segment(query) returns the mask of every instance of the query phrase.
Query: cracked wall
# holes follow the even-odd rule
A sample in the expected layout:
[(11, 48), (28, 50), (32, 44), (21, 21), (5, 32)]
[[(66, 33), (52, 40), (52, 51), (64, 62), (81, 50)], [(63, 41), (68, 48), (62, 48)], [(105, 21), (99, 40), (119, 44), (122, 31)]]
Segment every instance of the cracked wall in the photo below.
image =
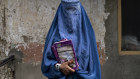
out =
[[(0, 49), (1, 53), (5, 55), (4, 57), (9, 55), (10, 53), (11, 55), (14, 49), (14, 54), (19, 55), (17, 60), (16, 67), (16, 78), (21, 79), (33, 79), (31, 78), (43, 79), (40, 68), (40, 64), (41, 62), (44, 45), (46, 36), (51, 24), (55, 14), (58, 6), (60, 2), (60, 0), (0, 0), (0, 45)], [(88, 15), (94, 29), (96, 36), (97, 44), (100, 58), (101, 64), (104, 64), (107, 59), (105, 52), (105, 46), (104, 39), (106, 30), (105, 27), (105, 21), (110, 13), (105, 13), (105, 9), (104, 4), (105, 6), (105, 0), (80, 0), (83, 5)], [(24, 78), (26, 74), (29, 74), (28, 78)], [(38, 74), (39, 76), (40, 77), (36, 77), (36, 76), (32, 74)], [(28, 73), (29, 71), (34, 73)], [(35, 72), (39, 72), (39, 74), (37, 73)], [(33, 69), (38, 68), (35, 70)], [(34, 67), (33, 68), (29, 68), (32, 67)]]

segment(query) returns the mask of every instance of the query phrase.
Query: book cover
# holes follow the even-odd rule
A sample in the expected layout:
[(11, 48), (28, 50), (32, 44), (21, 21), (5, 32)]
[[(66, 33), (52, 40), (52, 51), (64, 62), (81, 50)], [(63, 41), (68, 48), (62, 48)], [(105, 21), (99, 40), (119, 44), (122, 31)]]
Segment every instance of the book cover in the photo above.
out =
[(74, 49), (73, 47), (72, 40), (65, 39), (58, 42), (55, 42), (52, 46), (52, 50), (55, 56), (57, 61), (59, 62), (57, 63), (61, 63), (60, 64), (67, 61), (73, 60), (73, 62), (74, 63), (70, 64), (70, 68), (71, 67), (75, 70), (79, 69), (78, 68), (78, 64)]

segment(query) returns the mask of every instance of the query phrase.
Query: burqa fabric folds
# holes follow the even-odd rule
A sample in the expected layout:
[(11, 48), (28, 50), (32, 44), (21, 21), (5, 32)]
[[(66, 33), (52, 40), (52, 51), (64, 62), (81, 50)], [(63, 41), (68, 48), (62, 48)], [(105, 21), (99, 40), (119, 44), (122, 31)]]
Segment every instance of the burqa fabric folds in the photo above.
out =
[[(96, 42), (95, 35), (91, 24), (86, 13), (79, 0), (62, 0), (59, 6), (56, 14), (52, 24), (48, 33), (46, 39), (43, 56), (41, 69), (43, 74), (50, 79), (101, 79), (100, 64), (99, 59)], [(51, 49), (51, 47), (53, 43), (61, 40), (63, 39), (66, 38), (72, 40), (76, 54), (77, 59), (79, 64), (79, 69), (74, 73), (70, 76), (65, 76), (61, 71), (57, 71), (55, 67), (55, 65), (57, 62), (53, 53)], [(71, 1), (73, 2), (70, 2)]]

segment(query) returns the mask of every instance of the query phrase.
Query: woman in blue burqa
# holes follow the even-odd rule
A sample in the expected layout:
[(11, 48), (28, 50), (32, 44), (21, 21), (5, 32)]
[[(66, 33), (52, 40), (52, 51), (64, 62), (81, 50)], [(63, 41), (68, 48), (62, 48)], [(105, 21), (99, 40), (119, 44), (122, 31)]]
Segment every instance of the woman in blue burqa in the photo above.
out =
[[(98, 53), (96, 42), (95, 34), (91, 24), (87, 15), (84, 9), (79, 0), (62, 0), (59, 6), (52, 24), (48, 33), (46, 39), (43, 56), (41, 68), (43, 74), (50, 79), (101, 79), (101, 75), (99, 58)], [(69, 61), (64, 63), (60, 65), (59, 70), (58, 69), (57, 70), (55, 65), (58, 63), (51, 49), (51, 47), (54, 43), (64, 39), (67, 39), (72, 40), (77, 59), (79, 65), (78, 70), (73, 70), (73, 69), (69, 67)]]

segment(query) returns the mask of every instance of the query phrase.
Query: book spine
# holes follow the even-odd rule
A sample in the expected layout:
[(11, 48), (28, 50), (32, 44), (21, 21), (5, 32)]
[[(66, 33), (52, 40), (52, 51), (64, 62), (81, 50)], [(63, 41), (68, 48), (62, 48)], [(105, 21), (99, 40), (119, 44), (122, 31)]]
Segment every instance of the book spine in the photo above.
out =
[(59, 58), (57, 54), (57, 52), (54, 46), (51, 47), (56, 59), (60, 64)]

